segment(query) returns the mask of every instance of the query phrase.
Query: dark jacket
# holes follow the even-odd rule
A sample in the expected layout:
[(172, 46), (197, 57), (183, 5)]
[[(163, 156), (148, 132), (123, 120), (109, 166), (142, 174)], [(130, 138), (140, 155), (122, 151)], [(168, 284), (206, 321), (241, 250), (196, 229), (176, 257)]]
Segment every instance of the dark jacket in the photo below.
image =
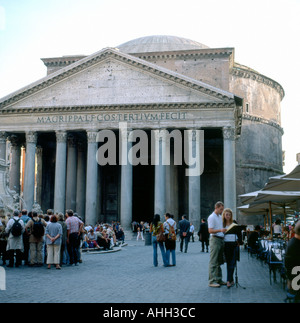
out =
[(208, 229), (208, 225), (205, 221), (205, 223), (201, 223), (200, 228), (198, 234), (200, 239), (201, 236), (201, 241), (205, 241), (208, 240), (210, 235)]
[(179, 220), (179, 224), (180, 236), (183, 236), (183, 232), (186, 232), (188, 236), (190, 229), (190, 222), (188, 220), (184, 219), (180, 221)]

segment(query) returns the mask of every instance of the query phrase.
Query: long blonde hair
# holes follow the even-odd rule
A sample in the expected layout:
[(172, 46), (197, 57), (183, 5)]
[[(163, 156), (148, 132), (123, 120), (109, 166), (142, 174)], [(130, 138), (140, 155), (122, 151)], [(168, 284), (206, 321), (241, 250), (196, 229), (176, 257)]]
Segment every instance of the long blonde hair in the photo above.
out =
[(226, 208), (226, 210), (225, 208), (222, 214), (223, 227), (225, 228), (226, 226), (226, 222), (225, 215), (226, 213), (230, 213), (231, 215), (230, 224), (234, 223), (233, 222), (233, 213), (231, 209), (230, 208)]

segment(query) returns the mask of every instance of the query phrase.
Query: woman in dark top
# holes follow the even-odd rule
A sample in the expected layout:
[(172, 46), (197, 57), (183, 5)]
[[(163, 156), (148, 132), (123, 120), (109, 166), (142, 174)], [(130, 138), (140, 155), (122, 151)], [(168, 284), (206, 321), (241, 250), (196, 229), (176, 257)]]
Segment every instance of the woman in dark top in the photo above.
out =
[(150, 226), (150, 231), (152, 234), (153, 257), (153, 263), (156, 268), (158, 265), (158, 255), (157, 250), (159, 245), (159, 247), (161, 251), (161, 254), (164, 267), (165, 266), (167, 266), (166, 258), (166, 254), (163, 242), (157, 240), (159, 235), (164, 232), (163, 224), (160, 220), (160, 215), (156, 214), (155, 214), (154, 218)]

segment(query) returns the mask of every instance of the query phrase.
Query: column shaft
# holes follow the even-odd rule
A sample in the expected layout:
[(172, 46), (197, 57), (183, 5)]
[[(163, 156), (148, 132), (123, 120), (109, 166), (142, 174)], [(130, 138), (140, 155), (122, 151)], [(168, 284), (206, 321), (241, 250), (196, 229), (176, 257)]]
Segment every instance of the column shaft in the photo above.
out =
[(121, 151), (123, 161), (127, 160), (127, 164), (122, 163), (121, 170), (121, 205), (120, 210), (121, 218), (120, 220), (122, 225), (125, 230), (130, 230), (132, 221), (132, 214), (133, 182), (133, 165), (129, 162), (128, 157), (129, 152), (132, 146), (132, 142), (128, 142), (128, 133), (127, 129), (125, 130), (120, 129), (121, 133), (120, 136), (120, 140), (122, 140)]
[(55, 178), (54, 201), (54, 212), (60, 212), (65, 213), (66, 179), (66, 168), (67, 146), (67, 132), (63, 131), (57, 131), (56, 134), (57, 141), (56, 152)]
[(0, 159), (4, 160), (6, 165), (6, 144), (7, 134), (4, 132), (0, 132)]
[(223, 129), (224, 147), (224, 202), (225, 208), (229, 208), (232, 209), (235, 220), (236, 218), (236, 170), (235, 147), (235, 129), (229, 127)]
[(86, 210), (85, 214), (86, 218), (86, 224), (90, 225), (94, 225), (98, 222), (97, 208), (98, 184), (97, 186), (98, 180), (98, 165), (96, 157), (97, 152), (98, 148), (98, 143), (96, 140), (98, 131), (87, 131), (88, 139), (87, 163), (86, 187)]
[(163, 151), (165, 151), (165, 137), (160, 135), (160, 131), (155, 129), (154, 133), (155, 137), (155, 177), (154, 200), (154, 210), (155, 214), (159, 214), (162, 217), (166, 212), (166, 167), (164, 164), (164, 156)]
[(18, 137), (13, 135), (9, 139), (11, 143), (10, 147), (11, 155), (10, 167), (9, 186), (10, 190), (14, 191), (18, 194), (20, 194), (20, 181), (21, 161), (21, 145)]
[[(201, 178), (199, 173), (195, 176), (189, 176), (188, 178), (189, 192), (188, 196), (189, 214), (189, 221), (192, 222), (195, 227), (195, 230), (199, 230), (200, 226), (201, 210)], [(200, 165), (200, 150), (198, 145), (200, 144), (200, 139), (197, 135), (195, 130), (188, 130), (188, 138), (189, 157), (194, 156), (197, 158), (196, 165)], [(190, 168), (196, 167), (189, 162)]]
[(36, 151), (37, 133), (33, 132), (27, 132), (26, 135), (26, 152), (25, 163), (24, 186), (24, 190), (23, 194), (26, 207), (28, 211), (31, 211), (34, 203), (35, 185), (35, 155)]
[(77, 181), (77, 143), (76, 138), (72, 135), (68, 137), (68, 142), (67, 163), (67, 168), (66, 195), (66, 209), (72, 209), (74, 212), (76, 209), (76, 203)]

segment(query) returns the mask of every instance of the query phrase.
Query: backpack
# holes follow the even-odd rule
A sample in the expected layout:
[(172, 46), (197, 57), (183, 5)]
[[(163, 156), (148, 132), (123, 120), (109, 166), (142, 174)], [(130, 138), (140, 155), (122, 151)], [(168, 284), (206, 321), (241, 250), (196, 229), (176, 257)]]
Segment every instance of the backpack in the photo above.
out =
[(14, 237), (18, 237), (21, 236), (22, 232), (22, 226), (19, 221), (21, 220), (19, 219), (17, 220), (13, 219), (14, 221), (14, 223), (12, 227), (10, 232), (11, 232)]
[(170, 223), (167, 224), (169, 224), (169, 228), (168, 239), (173, 241), (177, 241), (175, 240), (177, 239), (174, 227), (174, 225), (172, 226), (171, 227)]
[(33, 220), (34, 224), (33, 225), (32, 233), (35, 238), (41, 238), (44, 234), (44, 227), (42, 222), (40, 218), (38, 221)]

